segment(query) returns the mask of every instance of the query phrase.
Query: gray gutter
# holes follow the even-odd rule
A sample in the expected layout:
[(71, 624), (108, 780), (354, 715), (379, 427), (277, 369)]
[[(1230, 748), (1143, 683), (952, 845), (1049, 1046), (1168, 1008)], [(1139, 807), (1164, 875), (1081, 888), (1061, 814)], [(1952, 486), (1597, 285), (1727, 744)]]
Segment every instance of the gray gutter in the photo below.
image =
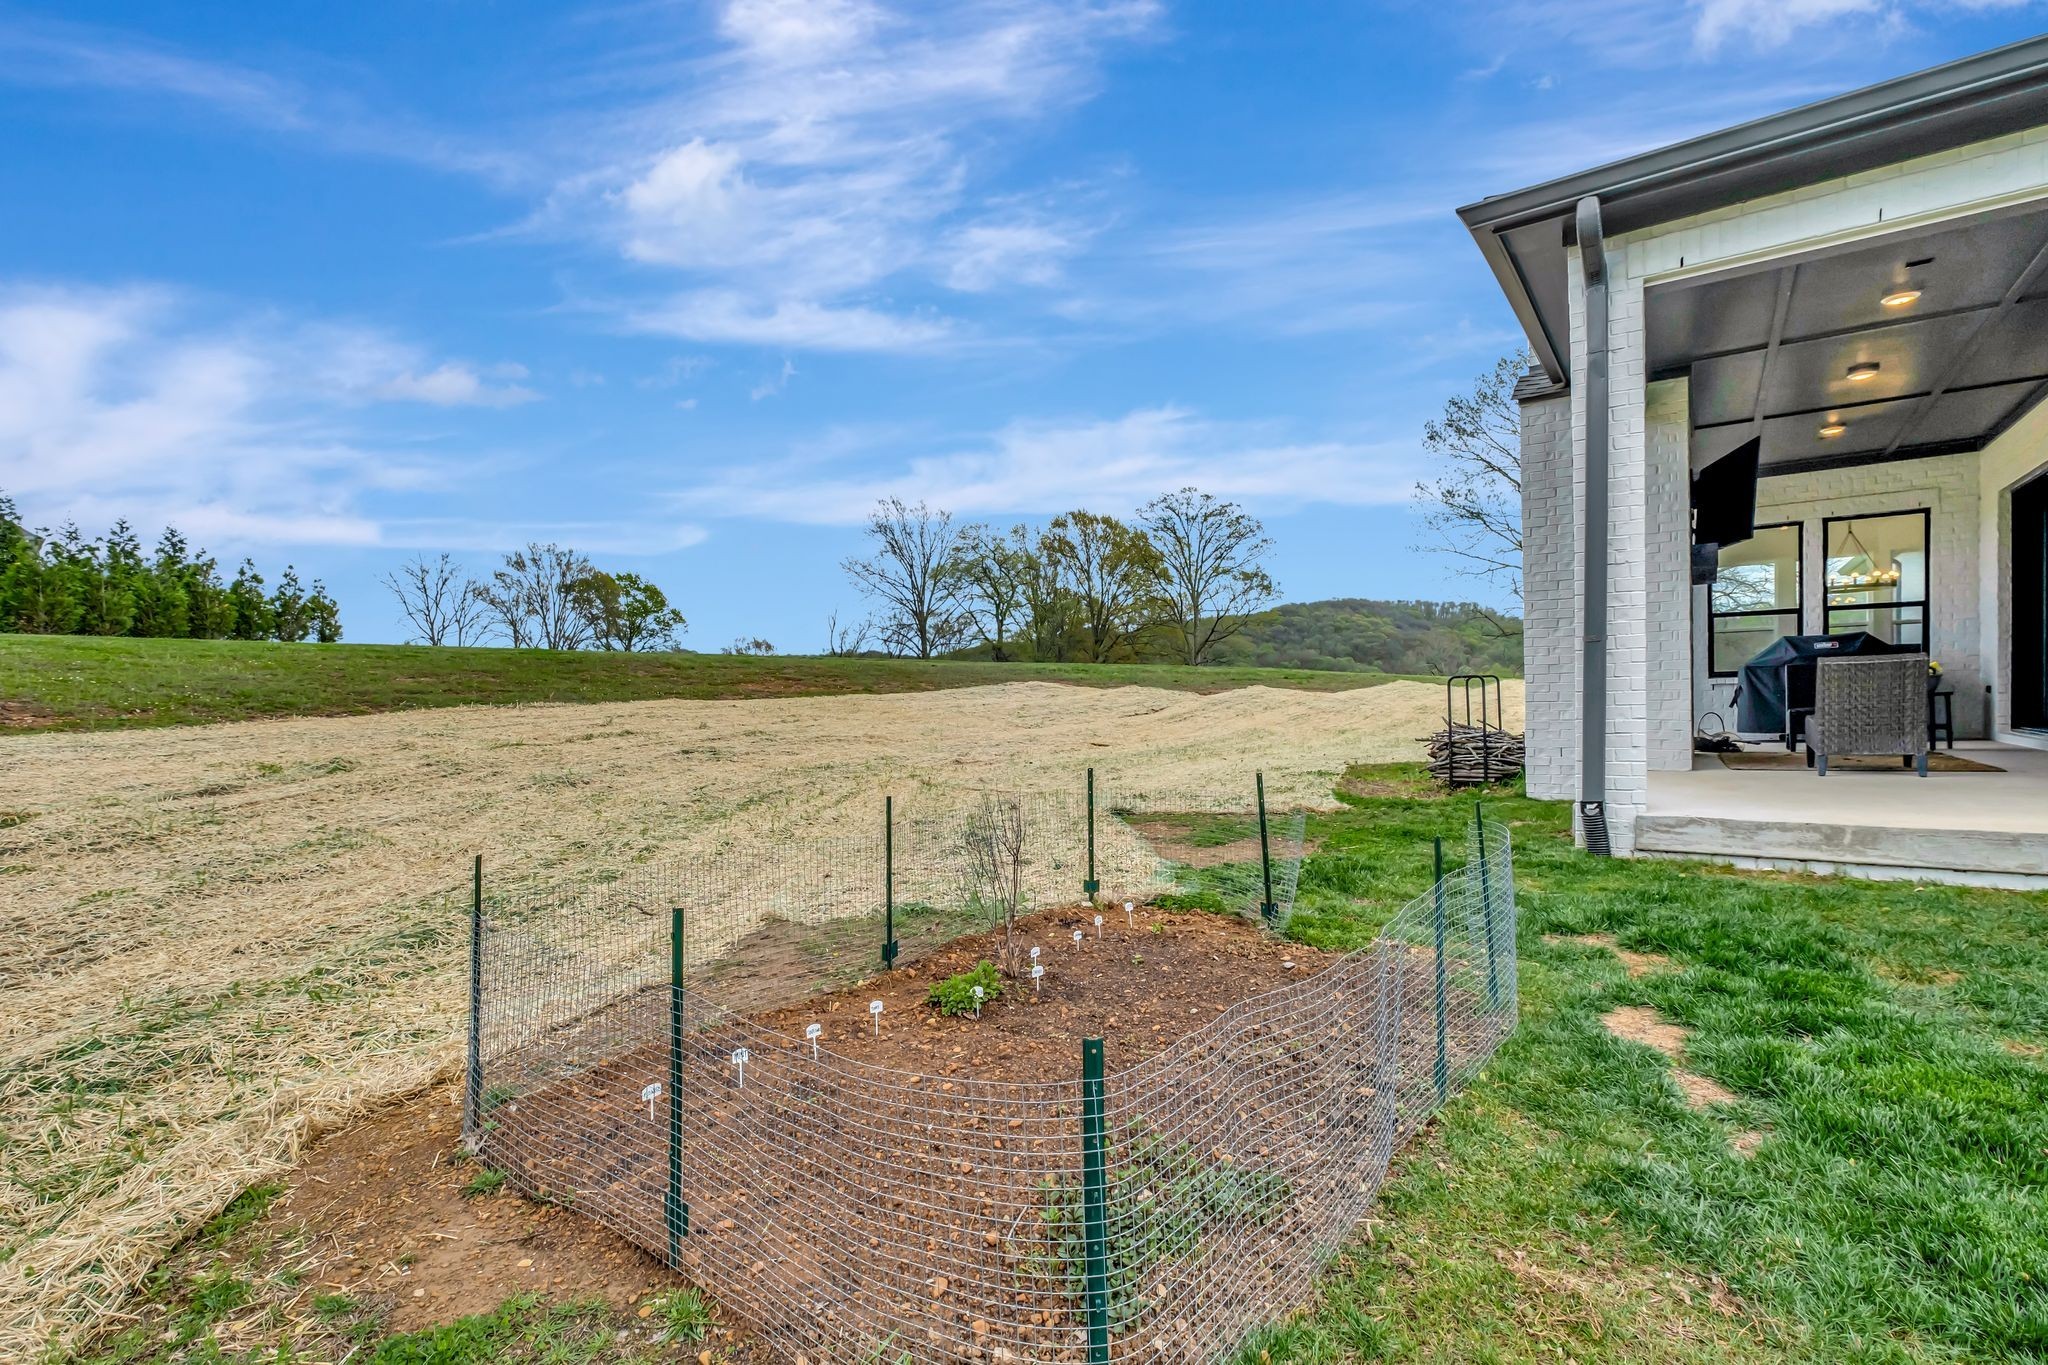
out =
[(1603, 857), (1611, 852), (1605, 809), (1607, 724), (1608, 528), (1609, 425), (1608, 280), (1600, 198), (1589, 195), (1576, 204), (1575, 223), (1583, 270), (1586, 339), (1584, 549), (1582, 564), (1580, 826), (1584, 848)]

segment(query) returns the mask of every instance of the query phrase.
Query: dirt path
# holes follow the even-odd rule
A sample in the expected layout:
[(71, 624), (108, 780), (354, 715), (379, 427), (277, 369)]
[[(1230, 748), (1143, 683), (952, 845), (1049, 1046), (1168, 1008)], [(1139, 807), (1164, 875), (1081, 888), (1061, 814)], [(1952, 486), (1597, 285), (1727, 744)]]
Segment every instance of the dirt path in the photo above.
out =
[(1074, 784), (1082, 767), (1148, 774), (1190, 788), (1233, 788), (1262, 766), (1274, 803), (1322, 802), (1346, 763), (1415, 759), (1442, 703), (1440, 688), (1400, 683), (1330, 695), (1256, 688), (1213, 694), (1019, 684), (943, 693), (774, 700), (481, 708), (105, 734), (8, 736), (0, 744), (0, 987), (10, 1007), (0, 1014), (0, 1125), (14, 1135), (0, 1157), (0, 1356), (91, 1321), (115, 1303), (168, 1244), (254, 1179), (283, 1168), (306, 1136), (442, 1074), (455, 1056), (464, 930), (457, 889), (476, 850), (496, 877), (576, 878), (676, 854), (734, 820), (817, 821), (890, 788), (925, 780), (1045, 789)]

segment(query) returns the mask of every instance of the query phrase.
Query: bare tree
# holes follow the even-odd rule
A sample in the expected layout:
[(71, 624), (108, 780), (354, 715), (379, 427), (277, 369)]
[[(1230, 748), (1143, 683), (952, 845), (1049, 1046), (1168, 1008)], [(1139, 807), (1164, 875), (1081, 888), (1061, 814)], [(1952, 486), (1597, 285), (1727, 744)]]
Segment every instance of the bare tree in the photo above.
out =
[(1188, 487), (1153, 500), (1140, 511), (1140, 518), (1158, 555), (1158, 594), (1165, 623), (1178, 630), (1184, 663), (1202, 665), (1215, 645), (1240, 631), (1249, 615), (1269, 605), (1276, 595), (1275, 583), (1261, 562), (1273, 545), (1261, 522), (1237, 505)]
[(968, 898), (996, 908), (1005, 934), (994, 965), (1006, 976), (1017, 976), (1021, 946), (1016, 941), (1014, 923), (1024, 901), (1023, 875), (1027, 844), (1027, 822), (1023, 804), (1019, 796), (984, 794), (978, 807), (969, 814), (963, 836)]
[(1425, 548), (1460, 560), (1462, 572), (1505, 586), (1519, 603), (1522, 595), (1521, 459), (1519, 408), (1513, 397), (1514, 386), (1533, 360), (1525, 350), (1501, 359), (1491, 371), (1478, 377), (1470, 394), (1449, 398), (1441, 418), (1426, 423), (1422, 446), (1441, 466), (1436, 477), (1418, 482), (1415, 489), (1425, 522), (1438, 542)]
[(892, 497), (879, 501), (865, 528), (878, 547), (867, 559), (848, 557), (841, 566), (861, 592), (880, 601), (883, 611), (877, 626), (884, 644), (890, 651), (926, 660), (958, 645), (967, 627), (954, 580), (948, 569), (962, 539), (949, 513)]
[(482, 625), (482, 613), (461, 565), (444, 552), (431, 561), (419, 554), (379, 580), (397, 597), (403, 614), (413, 627), (419, 642), (432, 646), (469, 644)]
[(588, 560), (577, 552), (552, 544), (531, 543), (523, 550), (506, 554), (503, 567), (475, 589), (479, 598), (515, 648), (577, 649), (590, 642), (593, 627), (585, 611), (584, 581), (594, 572)]
[(849, 626), (840, 626), (836, 607), (827, 617), (827, 655), (833, 657), (848, 657), (860, 654), (866, 649), (872, 629), (872, 623), (866, 619)]
[(990, 648), (994, 661), (1012, 660), (1012, 636), (1024, 622), (1033, 574), (1038, 570), (1038, 557), (1027, 528), (1020, 523), (1005, 535), (981, 524), (965, 528), (948, 570), (971, 628)]
[(1066, 590), (1072, 594), (1092, 662), (1109, 662), (1132, 651), (1136, 636), (1155, 620), (1157, 605), (1155, 586), (1160, 574), (1160, 554), (1143, 531), (1110, 517), (1079, 510), (1053, 518), (1044, 542), (1046, 555), (1058, 566)]

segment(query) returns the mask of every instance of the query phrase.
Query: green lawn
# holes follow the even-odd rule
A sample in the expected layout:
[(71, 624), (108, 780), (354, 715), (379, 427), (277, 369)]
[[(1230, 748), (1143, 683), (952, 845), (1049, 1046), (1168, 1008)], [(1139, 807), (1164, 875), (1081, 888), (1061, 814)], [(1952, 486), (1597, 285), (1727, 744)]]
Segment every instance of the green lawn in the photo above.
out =
[[(1372, 1222), (1329, 1267), (1310, 1310), (1255, 1335), (1243, 1362), (2021, 1361), (2048, 1358), (2048, 896), (1750, 873), (1687, 864), (1592, 860), (1570, 846), (1566, 806), (1502, 795), (1487, 802), (1490, 816), (1513, 822), (1521, 911), (1522, 1023), (1478, 1081), (1400, 1158)], [(1292, 935), (1325, 946), (1367, 943), (1385, 917), (1428, 883), (1432, 835), (1460, 850), (1474, 797), (1445, 797), (1409, 767), (1353, 772), (1344, 811), (1316, 817)], [(369, 1317), (348, 1318), (361, 1359), (471, 1365), (499, 1359), (606, 1362), (672, 1358), (566, 1289), (550, 1304), (518, 1300), (489, 1315), (416, 1337), (382, 1337)], [(215, 1267), (154, 1288), (180, 1347), (138, 1327), (106, 1361), (204, 1359), (206, 1302), (232, 1299)], [(1647, 1006), (1691, 1030), (1685, 1065), (1735, 1092), (1733, 1104), (1689, 1108), (1662, 1053), (1608, 1034), (1601, 1016), (1622, 1005)], [(1668, 963), (1633, 979), (1611, 951), (1571, 939), (1596, 933)], [(1762, 1136), (1746, 1156), (1731, 1141)]]
[(674, 698), (708, 699), (915, 691), (1033, 680), (1092, 686), (1141, 685), (1207, 692), (1256, 685), (1331, 691), (1372, 686), (1390, 680), (1386, 674), (1244, 667), (995, 663), (964, 661), (618, 653), (379, 645), (331, 645), (0, 634), (0, 728), (91, 729), (170, 725), (293, 715), (352, 715), (420, 707), (531, 702), (595, 702)]

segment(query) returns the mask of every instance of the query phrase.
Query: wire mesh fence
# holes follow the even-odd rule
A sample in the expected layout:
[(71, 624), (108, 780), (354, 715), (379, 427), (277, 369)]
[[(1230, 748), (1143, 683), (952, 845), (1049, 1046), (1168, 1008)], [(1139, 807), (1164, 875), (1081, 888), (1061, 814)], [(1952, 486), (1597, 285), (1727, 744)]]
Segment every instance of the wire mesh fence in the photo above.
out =
[[(953, 1065), (914, 1072), (852, 1056), (847, 1037), (886, 1025), (851, 1008), (799, 1033), (762, 1016), (922, 959), (965, 932), (987, 932), (1026, 910), (1133, 902), (1285, 920), (1303, 859), (1304, 812), (1266, 810), (1261, 794), (1158, 791), (1090, 777), (1071, 791), (1004, 792), (928, 787), (887, 798), (869, 826), (729, 832), (697, 856), (564, 896), (477, 888), (468, 1131), (473, 1149), (525, 1191), (593, 1216), (706, 1286), (792, 1359), (870, 1362), (1208, 1360), (1301, 1299), (1313, 1271), (1373, 1203), (1395, 1148), (1489, 1058), (1516, 1018), (1512, 850), (1504, 827), (1474, 821), (1463, 863), (1395, 915), (1373, 945), (1229, 1005), (1139, 1062), (1111, 1070), (1096, 1038), (1061, 1079), (992, 1081)], [(1043, 966), (1004, 963), (1017, 980)]]

